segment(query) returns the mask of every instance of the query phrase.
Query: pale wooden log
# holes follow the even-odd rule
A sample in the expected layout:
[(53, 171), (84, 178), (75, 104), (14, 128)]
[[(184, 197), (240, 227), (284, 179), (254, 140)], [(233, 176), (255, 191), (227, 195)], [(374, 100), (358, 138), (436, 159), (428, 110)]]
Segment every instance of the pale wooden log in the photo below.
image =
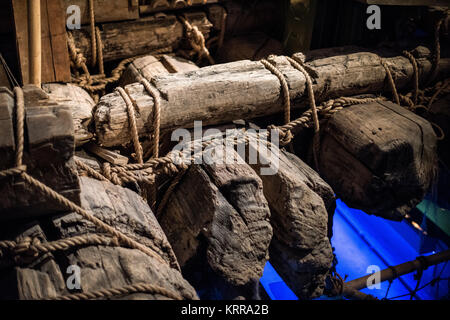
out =
[[(24, 86), (25, 106), (25, 140), (23, 162), (27, 167), (27, 172), (32, 176), (73, 201), (79, 204), (79, 184), (72, 158), (74, 149), (73, 123), (69, 107), (50, 101), (44, 91), (32, 85)], [(3, 179), (0, 185), (0, 220), (13, 220), (25, 217), (64, 211), (63, 207), (46, 199), (35, 187), (28, 184), (19, 178), (11, 176)], [(15, 147), (14, 118), (14, 96), (9, 90), (4, 90), (0, 94), (2, 121), (4, 125), (1, 129), (3, 138), (0, 147), (2, 156), (0, 160), (0, 170), (14, 167)]]
[[(270, 214), (269, 208), (263, 194), (261, 181), (249, 166), (242, 163), (209, 165), (205, 164), (191, 166), (171, 195), (166, 207), (158, 218), (174, 250), (188, 280), (207, 297), (212, 297), (215, 288), (219, 290), (224, 299), (231, 299), (241, 294), (242, 288), (251, 285), (261, 277), (265, 264), (268, 259), (268, 249), (272, 236), (272, 229), (269, 222)], [(204, 279), (215, 275), (214, 283)], [(231, 148), (226, 152), (235, 153)]]
[[(104, 61), (118, 60), (151, 53), (156, 50), (170, 47), (174, 49), (178, 48), (184, 35), (184, 31), (182, 23), (178, 21), (176, 15), (164, 15), (160, 16), (151, 16), (132, 21), (128, 21), (117, 23), (109, 23), (101, 24), (100, 31), (103, 47), (103, 53)], [(76, 45), (84, 56), (90, 61), (91, 57), (91, 46), (90, 29), (82, 26), (81, 30), (72, 30)], [(203, 12), (187, 14), (187, 19), (203, 33), (207, 40), (212, 25), (207, 19)]]
[[(90, 292), (102, 289), (119, 288), (127, 285), (144, 282), (162, 287), (188, 299), (197, 299), (197, 295), (192, 287), (179, 272), (168, 265), (174, 258), (172, 250), (156, 219), (147, 204), (140, 196), (128, 189), (81, 176), (81, 206), (128, 236), (153, 249), (166, 263), (149, 256), (138, 250), (121, 247), (90, 245), (76, 247), (50, 255), (53, 265), (43, 266), (43, 256), (14, 268), (12, 263), (4, 265), (1, 274), (0, 283), (5, 284), (0, 287), (0, 298), (25, 299), (43, 299), (58, 295), (67, 295), (70, 291), (62, 279), (72, 274), (65, 273), (68, 265), (76, 265), (80, 268), (81, 292)], [(95, 226), (73, 212), (56, 217), (48, 217), (37, 226), (41, 232), (40, 240), (45, 243), (47, 234), (58, 240), (88, 234), (99, 233)], [(137, 293), (113, 297), (110, 299), (127, 299), (131, 300), (142, 299), (168, 299), (160, 294)], [(9, 231), (4, 239), (14, 240), (17, 236), (36, 236), (29, 233), (23, 233), (9, 226)], [(1, 261), (12, 262), (6, 255)]]
[(416, 206), (420, 202), (427, 191), (434, 176), (436, 168), (436, 137), (431, 126), (426, 120), (403, 108), (390, 102), (378, 102), (353, 106), (337, 112), (326, 124), (321, 131), (321, 138), (320, 149), (318, 153), (319, 171), (324, 178), (333, 188), (338, 196), (350, 206), (390, 219), (401, 220), (409, 210)]
[(95, 103), (87, 91), (76, 85), (68, 84), (51, 83), (42, 85), (44, 91), (47, 93), (50, 99), (58, 103), (63, 104), (69, 107), (72, 113), (74, 131), (75, 141), (75, 146), (78, 147), (90, 141), (95, 135), (88, 130), (92, 122), (92, 111), (95, 105)]
[[(149, 80), (161, 92), (161, 129), (169, 129), (180, 127), (193, 127), (193, 120), (203, 120), (203, 125), (219, 124), (229, 122), (235, 119), (247, 119), (274, 114), (283, 111), (283, 96), (278, 78), (265, 68), (260, 62), (243, 60), (236, 62), (205, 67), (188, 73), (161, 75)], [(389, 87), (386, 82), (386, 72), (377, 54), (366, 52), (349, 54), (317, 59), (306, 63), (317, 75), (314, 79), (314, 90), (318, 102), (335, 97), (371, 93), (390, 92)], [(117, 92), (103, 96), (93, 113), (99, 142), (105, 146), (115, 146), (128, 143), (130, 139), (126, 105)], [(151, 130), (153, 102), (141, 84), (136, 83), (125, 87), (137, 107), (137, 128), (141, 136), (147, 136)], [(294, 68), (282, 57), (278, 57), (273, 60), (286, 78), (290, 91), (292, 101), (291, 108), (299, 108), (308, 105), (308, 99), (305, 90), (305, 76)], [(410, 88), (413, 77), (413, 68), (409, 60), (404, 57), (385, 58), (387, 64), (391, 66), (396, 77), (396, 82), (399, 89)], [(429, 52), (417, 58), (421, 78), (427, 76), (431, 69)], [(441, 59), (438, 70), (441, 76), (450, 73), (450, 59)]]

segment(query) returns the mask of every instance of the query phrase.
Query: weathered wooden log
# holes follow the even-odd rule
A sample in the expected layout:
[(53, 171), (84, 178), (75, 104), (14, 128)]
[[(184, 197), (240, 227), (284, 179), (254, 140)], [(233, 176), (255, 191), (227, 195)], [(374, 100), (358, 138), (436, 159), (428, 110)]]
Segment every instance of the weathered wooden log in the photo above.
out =
[[(246, 119), (278, 113), (283, 110), (283, 97), (279, 79), (259, 62), (248, 60), (212, 66), (183, 74), (160, 75), (151, 79), (152, 83), (161, 94), (161, 129), (168, 129), (178, 127), (193, 127), (193, 120), (203, 120), (203, 125), (226, 123), (236, 119)], [(347, 96), (365, 93), (377, 93), (390, 90), (386, 82), (386, 72), (377, 54), (366, 52), (349, 54), (317, 59), (306, 63), (315, 73), (314, 82), (314, 90), (318, 102), (334, 97)], [(129, 126), (125, 102), (117, 92), (102, 97), (94, 112), (96, 131), (99, 142), (105, 146), (116, 146), (130, 142)], [(126, 87), (137, 108), (137, 127), (140, 135), (147, 136), (152, 129), (151, 125), (153, 102), (141, 84), (135, 83)], [(293, 109), (306, 106), (308, 101), (305, 89), (305, 76), (291, 66), (285, 58), (279, 57), (273, 60), (286, 78), (290, 91)], [(413, 67), (407, 58), (401, 56), (385, 58), (386, 63), (391, 66), (399, 89), (409, 87), (413, 78)], [(426, 77), (431, 69), (429, 52), (418, 57), (419, 73), (421, 77)], [(440, 74), (448, 74), (450, 70), (450, 59), (441, 59), (438, 68)]]
[[(139, 17), (139, 5), (138, 0), (94, 0), (95, 21), (99, 23), (109, 22), (138, 19)], [(90, 24), (90, 17), (89, 0), (63, 0), (63, 6), (64, 12), (67, 12), (70, 6), (75, 5), (79, 7), (81, 15), (80, 19), (81, 24)]]
[(427, 191), (434, 176), (436, 168), (436, 137), (431, 126), (428, 121), (401, 107), (390, 102), (376, 102), (349, 107), (334, 114), (321, 131), (321, 138), (320, 149), (318, 153), (319, 171), (324, 178), (333, 188), (338, 196), (350, 206), (390, 219), (401, 220), (407, 212), (421, 201)]
[[(79, 203), (79, 184), (72, 158), (74, 150), (74, 143), (73, 126), (70, 108), (62, 104), (57, 104), (49, 99), (43, 91), (33, 86), (24, 86), (25, 104), (25, 140), (23, 162), (27, 167), (27, 171), (30, 175), (59, 192), (74, 202)], [(6, 220), (17, 219), (29, 216), (34, 216), (64, 210), (61, 206), (50, 202), (35, 188), (16, 176), (3, 178), (0, 184), (0, 220)], [(16, 141), (14, 129), (15, 125), (14, 98), (13, 94), (7, 89), (0, 89), (0, 117), (1, 121), (0, 132), (0, 170), (12, 168), (14, 164)]]
[[(249, 166), (242, 162), (234, 163), (192, 165), (173, 191), (165, 208), (158, 219), (170, 242), (186, 277), (197, 290), (202, 293), (202, 298), (217, 298), (215, 290), (219, 291), (223, 299), (231, 299), (241, 295), (252, 298), (243, 293), (244, 288), (258, 282), (268, 258), (268, 249), (272, 236), (272, 228), (269, 223), (270, 211), (263, 194), (261, 181)], [(226, 149), (232, 154), (234, 150)]]
[(95, 103), (89, 94), (89, 93), (80, 87), (70, 84), (50, 83), (52, 84), (43, 84), (43, 89), (48, 95), (51, 100), (65, 105), (69, 107), (72, 113), (73, 124), (75, 140), (75, 146), (78, 147), (90, 141), (95, 135), (89, 131), (89, 127), (92, 121), (92, 111), (95, 105)]
[[(95, 215), (127, 235), (152, 249), (160, 256), (161, 261), (149, 256), (138, 250), (114, 245), (101, 245), (89, 244), (72, 247), (68, 250), (45, 254), (37, 257), (24, 256), (15, 261), (9, 252), (4, 252), (0, 260), (0, 299), (45, 299), (60, 295), (66, 295), (70, 293), (88, 293), (103, 289), (119, 288), (138, 283), (146, 283), (161, 287), (187, 299), (198, 299), (195, 291), (176, 269), (172, 269), (169, 265), (175, 258), (169, 244), (155, 217), (144, 200), (131, 190), (85, 177), (80, 177), (82, 207), (89, 210)], [(84, 220), (74, 212), (55, 217), (51, 217), (39, 222), (32, 222), (31, 227), (14, 227), (2, 225), (2, 239), (19, 240), (25, 237), (38, 238), (44, 245), (48, 240), (64, 239), (91, 234), (98, 234), (96, 227), (91, 223)], [(165, 295), (146, 292), (139, 292), (108, 297), (112, 299), (168, 299)], [(66, 284), (72, 281), (63, 281), (75, 272), (67, 268), (71, 266), (80, 267), (79, 279), (80, 288), (72, 290)]]
[[(103, 55), (104, 61), (109, 61), (128, 58), (136, 56), (150, 53), (156, 50), (171, 47), (173, 50), (179, 47), (184, 35), (184, 29), (182, 24), (175, 15), (157, 15), (136, 20), (117, 23), (109, 23), (101, 24), (100, 32), (103, 45)], [(89, 27), (82, 27), (81, 30), (72, 30), (76, 45), (84, 56), (90, 61), (91, 59), (91, 40)], [(205, 13), (199, 12), (185, 14), (186, 19), (190, 21), (193, 26), (197, 26), (207, 40), (212, 25), (206, 17)]]
[(124, 86), (133, 83), (138, 82), (142, 76), (146, 79), (152, 79), (154, 76), (172, 73), (182, 73), (200, 69), (193, 62), (179, 57), (164, 55), (159, 59), (151, 55), (150, 55), (135, 59), (126, 69), (119, 82), (120, 86)]
[[(272, 153), (260, 152), (258, 161), (250, 165), (260, 177), (263, 183), (264, 194), (271, 209), (271, 222), (274, 234), (270, 247), (270, 262), (292, 290), (299, 298), (306, 299), (316, 297), (322, 294), (326, 277), (332, 264), (333, 254), (330, 243), (332, 232), (332, 224), (335, 206), (334, 192), (328, 184), (321, 179), (319, 175), (295, 155), (279, 150), (273, 145)], [(276, 169), (270, 174), (263, 174), (262, 169), (268, 164)], [(257, 152), (257, 143), (253, 140), (250, 144), (250, 152)]]
[[(442, 140), (438, 141), (438, 153), (439, 157), (447, 167), (450, 167), (450, 155), (448, 151), (450, 148), (450, 94), (447, 94), (442, 97), (438, 97), (438, 98), (431, 106), (428, 112), (423, 116), (427, 119), (437, 125), (440, 129), (435, 130), (439, 136), (444, 135)], [(438, 131), (442, 130), (442, 132)]]

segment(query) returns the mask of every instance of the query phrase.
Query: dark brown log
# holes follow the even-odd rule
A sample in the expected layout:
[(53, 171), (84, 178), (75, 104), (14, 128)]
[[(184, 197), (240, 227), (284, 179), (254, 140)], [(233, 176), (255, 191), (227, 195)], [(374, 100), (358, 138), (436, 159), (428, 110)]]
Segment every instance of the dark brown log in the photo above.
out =
[[(100, 30), (103, 46), (103, 53), (104, 61), (109, 61), (128, 58), (151, 53), (156, 50), (170, 47), (174, 49), (178, 48), (184, 35), (184, 29), (182, 24), (175, 15), (159, 15), (147, 17), (132, 21), (128, 21), (117, 23), (106, 23), (100, 25)], [(89, 27), (83, 27), (79, 30), (72, 30), (76, 45), (84, 56), (90, 61), (91, 59), (91, 40)], [(186, 18), (203, 33), (207, 40), (212, 26), (203, 12), (186, 14)]]
[[(193, 120), (203, 120), (203, 125), (208, 125), (226, 123), (236, 119), (247, 119), (274, 114), (283, 111), (283, 95), (278, 78), (264, 67), (260, 62), (244, 60), (237, 62), (207, 67), (189, 73), (161, 75), (148, 80), (161, 92), (161, 129), (168, 129), (179, 127), (193, 127)], [(314, 91), (318, 102), (335, 97), (348, 96), (366, 93), (378, 93), (390, 90), (386, 82), (386, 72), (380, 61), (380, 57), (376, 54), (368, 52), (359, 52), (312, 60), (306, 63), (315, 73), (314, 82)], [(94, 112), (96, 131), (100, 143), (107, 147), (121, 145), (130, 142), (129, 126), (125, 102), (117, 92), (102, 97)], [(285, 58), (279, 57), (273, 60), (286, 78), (290, 91), (293, 109), (303, 107), (308, 104), (304, 75), (289, 64)], [(140, 134), (146, 137), (152, 129), (151, 124), (153, 105), (153, 99), (149, 97), (141, 84), (134, 83), (126, 87), (137, 107), (137, 127)], [(413, 77), (413, 67), (407, 58), (399, 56), (384, 59), (392, 68), (395, 75), (397, 87), (403, 90), (411, 85)], [(419, 73), (421, 78), (426, 77), (431, 69), (430, 56), (429, 52), (418, 56)], [(438, 70), (441, 76), (450, 73), (450, 59), (441, 59)]]
[[(185, 275), (198, 291), (201, 290), (206, 298), (214, 297), (214, 289), (218, 289), (224, 299), (231, 299), (243, 294), (242, 289), (253, 284), (261, 277), (268, 255), (268, 249), (272, 234), (272, 228), (269, 223), (270, 211), (263, 194), (261, 181), (249, 166), (244, 163), (237, 164), (210, 165), (204, 164), (191, 166), (170, 197), (166, 208), (158, 218), (173, 248)], [(206, 280), (206, 278), (213, 279), (214, 283)]]
[[(27, 173), (54, 189), (74, 202), (79, 203), (79, 185), (74, 165), (72, 159), (74, 148), (73, 126), (70, 108), (66, 106), (52, 102), (42, 90), (32, 86), (24, 86), (25, 102), (25, 148), (22, 162), (27, 166)], [(58, 205), (50, 202), (34, 187), (22, 181), (19, 177), (12, 176), (2, 179), (0, 186), (0, 220), (8, 220), (50, 213), (65, 210)], [(0, 170), (14, 167), (15, 147), (15, 133), (13, 127), (15, 126), (14, 103), (13, 94), (8, 90), (0, 92), (2, 126), (0, 128), (2, 138), (0, 148)]]
[(436, 170), (436, 137), (431, 126), (426, 120), (399, 106), (389, 102), (379, 102), (353, 106), (337, 112), (322, 129), (319, 157), (319, 172), (333, 188), (338, 196), (350, 206), (390, 219), (401, 220), (409, 210), (415, 206), (422, 200), (430, 185)]
[[(144, 200), (131, 190), (85, 177), (80, 177), (82, 206), (96, 216), (127, 235), (154, 250), (166, 263), (149, 256), (138, 250), (121, 247), (93, 245), (81, 246), (35, 258), (30, 261), (20, 261), (16, 268), (8, 253), (1, 258), (0, 299), (43, 299), (75, 292), (90, 292), (102, 289), (119, 288), (127, 285), (144, 282), (162, 287), (188, 299), (198, 299), (195, 291), (178, 271), (168, 265), (175, 257), (164, 234), (150, 209)], [(17, 237), (38, 236), (43, 244), (48, 240), (64, 239), (75, 236), (98, 233), (95, 226), (73, 212), (56, 217), (50, 217), (39, 223), (34, 222), (31, 229), (20, 230), (3, 225), (1, 234), (6, 236), (2, 239), (16, 240)], [(72, 265), (80, 266), (80, 290), (70, 291), (66, 285), (66, 280), (72, 274), (67, 272), (67, 268)], [(113, 297), (110, 299), (168, 299), (160, 294), (136, 293)]]

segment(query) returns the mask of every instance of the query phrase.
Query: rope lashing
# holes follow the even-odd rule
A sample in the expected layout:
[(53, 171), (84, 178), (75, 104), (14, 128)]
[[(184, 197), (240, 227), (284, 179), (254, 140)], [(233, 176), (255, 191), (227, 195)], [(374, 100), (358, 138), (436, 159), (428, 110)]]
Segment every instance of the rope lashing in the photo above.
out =
[[(121, 242), (132, 248), (137, 249), (151, 257), (152, 257), (163, 263), (168, 263), (163, 259), (158, 254), (119, 231), (110, 226), (98, 218), (52, 189), (31, 176), (25, 171), (27, 169), (22, 164), (24, 140), (24, 129), (23, 125), (25, 115), (23, 93), (22, 89), (17, 86), (14, 90), (16, 98), (15, 108), (16, 114), (16, 132), (17, 140), (15, 163), (15, 168), (0, 171), (0, 178), (4, 178), (14, 174), (19, 176), (25, 181), (39, 190), (42, 194), (58, 203), (68, 210), (72, 211), (77, 213), (85, 219), (91, 222), (102, 231), (110, 234)], [(171, 263), (171, 267), (180, 270), (178, 263)]]
[(92, 59), (91, 64), (94, 68), (97, 62), (97, 41), (95, 26), (95, 13), (94, 0), (89, 0), (89, 12), (90, 24), (91, 44), (91, 53)]
[(197, 52), (199, 56), (199, 60), (204, 57), (208, 59), (208, 60), (211, 65), (215, 64), (214, 60), (211, 56), (209, 50), (207, 49), (204, 36), (197, 26), (193, 26), (185, 17), (181, 16), (179, 18), (185, 28), (187, 38), (188, 38), (189, 42), (193, 49)]
[(285, 123), (289, 123), (291, 119), (290, 118), (291, 107), (290, 98), (289, 87), (284, 75), (281, 72), (274, 64), (265, 59), (260, 60), (260, 61), (264, 66), (264, 67), (276, 76), (279, 80), (281, 86), (281, 90), (283, 94), (284, 116), (284, 121)]
[[(138, 293), (144, 293), (164, 296), (171, 299), (176, 300), (183, 300), (183, 297), (176, 293), (172, 291), (159, 286), (154, 285), (146, 283), (138, 283), (116, 288), (101, 289), (95, 291), (83, 293), (79, 293), (66, 295), (53, 297), (48, 298), (47, 300), (64, 300), (68, 301), (72, 300), (79, 301), (84, 300), (103, 299), (110, 298), (118, 296), (126, 295)], [(185, 297), (187, 300), (191, 300), (194, 298), (190, 295)]]
[(142, 147), (139, 141), (139, 137), (137, 127), (135, 113), (135, 109), (133, 103), (130, 98), (127, 92), (121, 87), (117, 87), (115, 90), (120, 94), (126, 104), (128, 117), (131, 133), (131, 135), (136, 155), (137, 162), (141, 164), (143, 163), (143, 154)]
[(317, 110), (313, 88), (312, 80), (309, 74), (302, 65), (303, 63), (301, 60), (288, 57), (286, 57), (290, 64), (304, 75), (306, 80), (306, 86), (308, 91), (308, 95), (313, 118), (314, 129), (313, 144), (313, 155), (316, 169), (319, 170), (318, 154), (320, 150), (320, 135), (319, 137), (320, 130), (320, 126), (318, 117)]

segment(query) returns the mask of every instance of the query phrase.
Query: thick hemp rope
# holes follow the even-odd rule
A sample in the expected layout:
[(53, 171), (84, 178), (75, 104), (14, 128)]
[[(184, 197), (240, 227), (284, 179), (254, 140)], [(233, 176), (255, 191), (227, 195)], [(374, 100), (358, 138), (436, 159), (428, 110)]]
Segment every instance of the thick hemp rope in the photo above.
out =
[[(168, 263), (163, 259), (158, 254), (119, 231), (110, 226), (87, 211), (31, 176), (26, 171), (26, 166), (22, 165), (24, 138), (24, 129), (23, 125), (24, 121), (24, 103), (23, 92), (21, 88), (17, 87), (13, 89), (16, 96), (16, 127), (17, 143), (15, 163), (15, 167), (10, 169), (0, 171), (0, 178), (17, 175), (44, 194), (47, 197), (52, 199), (67, 209), (77, 213), (87, 220), (91, 222), (101, 230), (108, 233), (130, 247), (141, 251), (149, 256), (154, 258), (163, 263)], [(180, 270), (178, 263), (171, 263), (171, 267)]]
[(126, 104), (129, 123), (130, 126), (132, 139), (136, 155), (137, 162), (143, 164), (143, 154), (142, 147), (139, 141), (139, 136), (138, 134), (135, 113), (135, 109), (133, 103), (130, 98), (127, 92), (121, 87), (117, 87), (115, 90), (120, 94)]
[(89, 8), (90, 26), (91, 44), (91, 48), (92, 62), (91, 60), (92, 67), (96, 67), (95, 66), (97, 62), (97, 44), (96, 39), (97, 41), (95, 26), (95, 15), (94, 0), (89, 0)]
[[(65, 301), (74, 300), (78, 301), (85, 300), (100, 299), (104, 299), (119, 296), (132, 294), (139, 293), (145, 293), (164, 296), (171, 299), (176, 300), (183, 300), (183, 297), (176, 293), (172, 291), (159, 286), (154, 285), (146, 283), (138, 283), (116, 288), (102, 289), (90, 292), (73, 294), (53, 297), (47, 298), (47, 300), (67, 300)], [(186, 296), (185, 298), (188, 300), (193, 300), (193, 296)]]
[(2, 256), (4, 251), (8, 250), (13, 256), (18, 257), (25, 256), (35, 258), (40, 255), (52, 252), (69, 250), (74, 247), (78, 247), (92, 245), (112, 246), (116, 247), (120, 245), (117, 238), (107, 236), (99, 234), (89, 234), (85, 235), (77, 236), (74, 237), (62, 239), (55, 241), (42, 243), (39, 238), (35, 237), (36, 238), (26, 237), (19, 241), (0, 241), (0, 256)]

